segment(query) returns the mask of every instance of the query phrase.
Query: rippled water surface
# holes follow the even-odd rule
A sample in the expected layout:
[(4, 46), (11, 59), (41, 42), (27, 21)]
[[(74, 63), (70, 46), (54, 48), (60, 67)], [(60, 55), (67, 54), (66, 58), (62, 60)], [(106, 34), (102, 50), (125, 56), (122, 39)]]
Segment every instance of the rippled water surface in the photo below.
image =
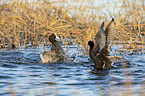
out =
[(94, 64), (89, 60), (89, 59), (88, 55), (83, 55), (82, 51), (77, 49), (77, 47), (71, 47), (67, 53), (70, 57), (71, 60), (73, 58), (72, 54), (75, 53), (77, 54), (75, 59), (73, 62), (65, 63), (60, 63), (42, 64), (39, 57), (40, 53), (44, 50), (37, 50), (32, 48), (30, 49), (24, 50), (20, 49), (18, 50), (0, 51), (0, 95), (5, 96), (10, 96), (14, 95), (19, 96), (72, 96), (104, 96), (109, 95), (113, 96), (122, 95), (126, 95), (130, 96), (135, 95), (145, 95), (145, 55), (126, 55), (125, 58), (130, 61), (129, 63), (125, 62), (120, 62), (113, 65), (117, 67), (108, 70), (102, 71), (93, 71), (92, 67), (90, 66)]

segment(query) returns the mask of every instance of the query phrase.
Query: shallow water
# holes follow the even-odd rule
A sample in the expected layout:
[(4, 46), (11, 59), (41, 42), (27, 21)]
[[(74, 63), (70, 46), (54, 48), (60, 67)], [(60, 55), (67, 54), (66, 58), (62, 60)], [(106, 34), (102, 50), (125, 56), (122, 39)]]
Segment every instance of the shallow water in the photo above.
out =
[[(92, 67), (90, 66), (94, 64), (90, 61), (88, 56), (87, 55), (83, 55), (82, 51), (76, 47), (70, 47), (69, 51), (67, 51), (68, 56), (69, 55), (73, 55), (71, 54), (76, 53), (76, 58), (74, 62), (64, 63), (60, 63), (42, 64), (39, 57), (40, 53), (44, 50), (40, 49), (40, 50), (33, 49), (33, 48), (25, 50), (21, 49), (18, 50), (0, 51), (0, 95), (5, 96), (10, 96), (14, 95), (19, 96), (55, 96), (104, 96), (109, 95), (113, 96), (122, 95), (139, 95), (137, 96), (145, 95), (145, 55), (131, 55), (125, 54), (125, 58), (131, 62), (127, 63), (129, 62), (123, 62), (115, 63), (114, 66), (116, 67), (109, 70), (101, 71), (94, 71)], [(45, 50), (49, 50), (50, 48), (45, 49)], [(72, 59), (71, 56), (70, 59)]]

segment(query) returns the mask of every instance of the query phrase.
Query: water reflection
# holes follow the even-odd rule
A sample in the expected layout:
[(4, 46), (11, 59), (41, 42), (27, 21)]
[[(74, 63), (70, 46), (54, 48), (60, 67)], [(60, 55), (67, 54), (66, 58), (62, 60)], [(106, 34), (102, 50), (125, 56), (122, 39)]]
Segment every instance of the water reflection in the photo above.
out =
[(0, 51), (0, 86), (1, 90), (0, 91), (0, 95), (6, 96), (13, 95), (21, 95), (25, 96), (32, 95), (61, 95), (65, 96), (78, 95), (92, 96), (101, 95), (144, 95), (145, 89), (145, 69), (144, 61), (145, 55), (126, 55), (126, 59), (130, 61), (131, 62), (121, 62), (114, 64), (115, 67), (109, 70), (99, 71), (91, 69), (93, 68), (90, 66), (94, 64), (89, 60), (89, 56), (87, 55), (83, 55), (82, 51), (79, 50), (74, 48), (70, 49), (67, 53), (67, 55), (75, 53), (76, 55), (74, 62), (62, 63), (58, 63), (42, 64), (39, 57), (41, 50), (18, 50), (4, 51)]

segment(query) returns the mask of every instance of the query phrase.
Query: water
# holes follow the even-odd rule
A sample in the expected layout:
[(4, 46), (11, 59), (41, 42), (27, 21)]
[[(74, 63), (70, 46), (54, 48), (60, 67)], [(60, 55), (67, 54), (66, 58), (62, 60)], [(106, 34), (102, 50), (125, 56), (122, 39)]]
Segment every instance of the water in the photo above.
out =
[[(113, 65), (117, 67), (108, 70), (102, 71), (93, 71), (93, 68), (90, 66), (94, 64), (89, 60), (89, 59), (88, 55), (83, 55), (82, 51), (76, 47), (70, 47), (69, 51), (67, 51), (68, 56), (74, 54), (72, 53), (77, 53), (77, 57), (74, 62), (64, 63), (60, 63), (42, 64), (39, 57), (40, 53), (44, 50), (38, 50), (32, 48), (30, 49), (24, 50), (20, 49), (18, 50), (0, 51), (0, 96), (104, 96), (109, 95), (113, 96), (124, 95), (130, 95), (130, 96), (134, 95), (141, 96), (145, 95), (145, 59), (145, 55), (130, 55), (126, 54), (125, 58), (130, 61), (129, 63), (123, 62), (117, 63)], [(45, 50), (49, 50), (50, 48), (46, 49)]]

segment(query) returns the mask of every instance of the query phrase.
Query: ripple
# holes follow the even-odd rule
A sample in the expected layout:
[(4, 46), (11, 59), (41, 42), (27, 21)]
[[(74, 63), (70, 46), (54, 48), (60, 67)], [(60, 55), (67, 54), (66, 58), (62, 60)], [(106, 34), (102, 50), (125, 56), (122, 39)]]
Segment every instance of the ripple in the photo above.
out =
[(34, 77), (43, 77), (37, 74), (29, 74), (29, 76)]
[(54, 82), (43, 81), (40, 82), (43, 84), (54, 85), (58, 84)]
[(60, 78), (71, 78), (73, 76), (65, 75), (67, 76), (63, 76)]
[(17, 68), (18, 66), (13, 64), (5, 63), (1, 65), (1, 67), (10, 68)]
[(99, 76), (95, 78), (89, 78), (84, 80), (100, 80), (98, 81), (103, 80), (104, 80), (108, 77), (101, 76)]
[(58, 74), (60, 73), (57, 74), (53, 74), (53, 76), (61, 76), (63, 74)]
[(59, 69), (72, 69), (69, 67), (61, 66), (59, 67), (57, 68)]
[(130, 81), (121, 82), (117, 82), (113, 85), (117, 85), (121, 86), (122, 85), (127, 86), (131, 86), (140, 84), (140, 82), (130, 80)]
[[(12, 96), (12, 93), (8, 91), (9, 92), (6, 92), (0, 93), (0, 96)], [(15, 96), (14, 93), (13, 95)]]
[(63, 84), (66, 85), (93, 85), (97, 83), (70, 83), (68, 84)]
[(0, 51), (0, 54), (3, 56), (17, 56), (24, 55), (24, 53), (16, 51)]
[(0, 79), (9, 79), (13, 78), (13, 76), (5, 75), (0, 75)]
[(77, 73), (73, 75), (80, 76), (85, 75), (83, 74)]
[(100, 76), (105, 76), (109, 74), (109, 70), (100, 71), (99, 69), (99, 71), (94, 69), (90, 71), (92, 72), (90, 73)]
[(42, 69), (41, 66), (26, 66), (26, 68), (31, 69)]

